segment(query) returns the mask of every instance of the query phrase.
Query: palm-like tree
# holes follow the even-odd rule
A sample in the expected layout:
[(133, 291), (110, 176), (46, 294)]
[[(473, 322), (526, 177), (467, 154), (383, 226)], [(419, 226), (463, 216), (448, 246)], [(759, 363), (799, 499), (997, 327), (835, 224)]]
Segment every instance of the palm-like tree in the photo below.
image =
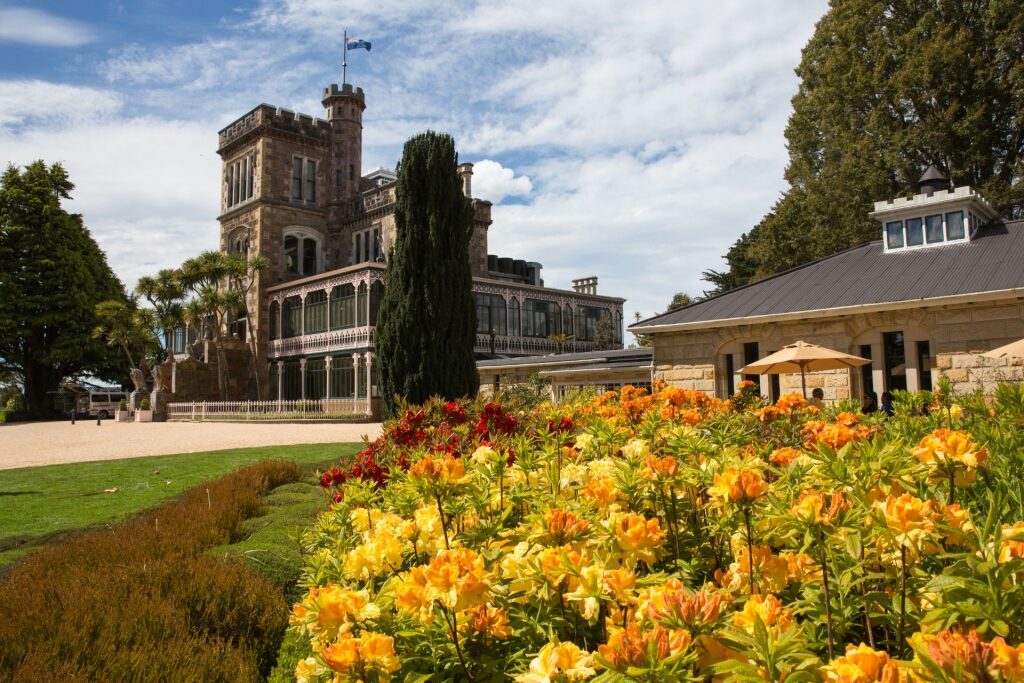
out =
[(269, 262), (267, 258), (260, 254), (247, 258), (243, 254), (233, 253), (226, 256), (228, 271), (228, 283), (229, 289), (239, 293), (241, 301), (241, 307), (246, 323), (246, 338), (250, 351), (250, 370), (256, 382), (256, 391), (257, 397), (262, 397), (262, 390), (259, 371), (257, 365), (258, 341), (253, 325), (251, 311), (249, 305), (249, 296), (257, 284), (257, 275), (269, 268)]
[(176, 269), (162, 269), (154, 276), (145, 276), (139, 279), (135, 290), (137, 295), (145, 298), (152, 307), (148, 314), (148, 321), (159, 344), (164, 358), (168, 353), (170, 331), (183, 323), (183, 307), (184, 289), (178, 279)]
[(96, 313), (101, 323), (94, 328), (92, 336), (97, 339), (103, 340), (107, 345), (120, 347), (132, 369), (139, 367), (132, 350), (138, 351), (140, 362), (144, 359), (147, 351), (152, 349), (156, 341), (148, 324), (146, 314), (137, 308), (135, 301), (106, 300), (96, 305)]

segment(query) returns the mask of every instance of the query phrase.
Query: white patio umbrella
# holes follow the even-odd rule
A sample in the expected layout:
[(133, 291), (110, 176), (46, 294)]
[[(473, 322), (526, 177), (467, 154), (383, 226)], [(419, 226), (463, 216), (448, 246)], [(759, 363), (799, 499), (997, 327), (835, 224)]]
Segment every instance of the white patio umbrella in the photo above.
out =
[(1016, 357), (1014, 358), (1024, 357), (1024, 339), (1022, 339), (997, 348), (980, 355), (987, 358), (998, 359), (1008, 357)]
[(739, 374), (786, 374), (800, 372), (804, 398), (806, 398), (806, 372), (835, 369), (845, 369), (870, 364), (870, 360), (802, 341), (798, 341), (740, 369)]

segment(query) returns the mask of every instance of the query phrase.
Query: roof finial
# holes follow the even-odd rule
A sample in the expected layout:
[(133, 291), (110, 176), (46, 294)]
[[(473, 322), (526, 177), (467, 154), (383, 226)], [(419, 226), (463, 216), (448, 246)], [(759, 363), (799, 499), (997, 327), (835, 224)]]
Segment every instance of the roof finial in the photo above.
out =
[(931, 164), (918, 181), (919, 192), (931, 197), (937, 191), (943, 191), (948, 190), (948, 180), (934, 164)]

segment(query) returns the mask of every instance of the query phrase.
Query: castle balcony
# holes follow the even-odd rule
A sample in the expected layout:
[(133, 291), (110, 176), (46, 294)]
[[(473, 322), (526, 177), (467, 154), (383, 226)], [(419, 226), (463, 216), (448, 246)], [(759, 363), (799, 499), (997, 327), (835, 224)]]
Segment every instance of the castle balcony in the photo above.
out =
[[(560, 352), (581, 352), (622, 347), (622, 299), (485, 278), (474, 278), (473, 291), (477, 322), (475, 349), (478, 356), (519, 356), (542, 355)], [(384, 292), (384, 264), (365, 263), (267, 288), (269, 330), (268, 361), (374, 350), (374, 327)]]

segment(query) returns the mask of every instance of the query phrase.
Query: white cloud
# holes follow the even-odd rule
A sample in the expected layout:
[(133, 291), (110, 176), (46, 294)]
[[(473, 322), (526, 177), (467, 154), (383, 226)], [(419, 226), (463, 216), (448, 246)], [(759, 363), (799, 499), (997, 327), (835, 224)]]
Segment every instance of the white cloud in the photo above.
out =
[(40, 158), (49, 163), (62, 162), (76, 187), (64, 208), (83, 215), (85, 223), (107, 256), (111, 266), (127, 286), (132, 288), (138, 277), (175, 265), (203, 250), (217, 248), (219, 231), (217, 220), (220, 162), (213, 148), (217, 145), (213, 122), (186, 122), (139, 118), (118, 118), (86, 123), (68, 129), (61, 126), (33, 126), (16, 133), (0, 127), (0, 145), (6, 161), (21, 165)]
[(528, 177), (521, 175), (517, 176), (513, 169), (506, 168), (498, 162), (489, 159), (485, 159), (474, 163), (472, 183), (474, 196), (499, 204), (507, 197), (520, 197), (529, 195), (532, 190), (532, 183)]
[(57, 121), (72, 122), (92, 119), (98, 116), (111, 114), (119, 109), (122, 103), (120, 95), (113, 91), (34, 80), (0, 80), (0, 126), (17, 125), (32, 121)]
[(0, 40), (23, 43), (56, 47), (74, 47), (93, 42), (97, 37), (92, 28), (83, 23), (53, 15), (37, 9), (13, 7), (0, 7)]

